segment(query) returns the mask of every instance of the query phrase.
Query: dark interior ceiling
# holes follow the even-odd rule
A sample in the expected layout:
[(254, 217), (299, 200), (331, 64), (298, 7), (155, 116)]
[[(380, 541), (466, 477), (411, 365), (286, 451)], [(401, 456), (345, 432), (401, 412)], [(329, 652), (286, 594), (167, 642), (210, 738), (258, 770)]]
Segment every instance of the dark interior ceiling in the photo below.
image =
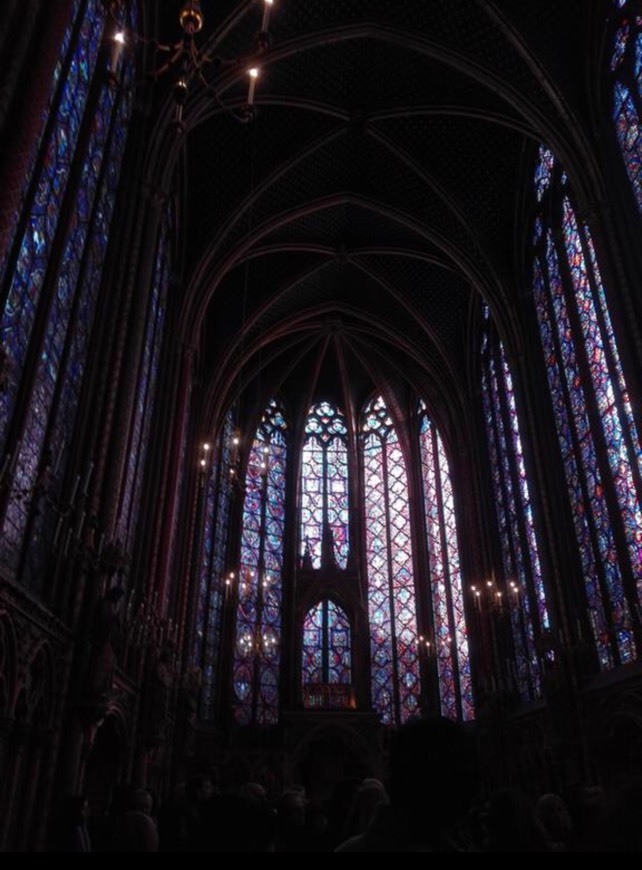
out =
[[(245, 124), (239, 119), (248, 96), (247, 57), (254, 52), (264, 3), (201, 0), (205, 23), (196, 44), (225, 62), (203, 64), (201, 81), (191, 80), (180, 156), (185, 193), (183, 338), (197, 346), (206, 408), (213, 422), (240, 390), (245, 391), (246, 405), (278, 388), (296, 411), (318, 395), (338, 394), (353, 411), (374, 387), (399, 396), (406, 386), (422, 391), (437, 418), (454, 420), (465, 404), (481, 298), (487, 299), (502, 334), (518, 343), (514, 325), (524, 282), (525, 195), (536, 147), (542, 141), (553, 147), (571, 169), (589, 120), (583, 101), (596, 60), (587, 54), (587, 35), (604, 25), (604, 4), (577, 0), (317, 0), (275, 0), (269, 23), (270, 45), (260, 58), (253, 119)], [(178, 2), (164, 3), (160, 29), (178, 36)]]

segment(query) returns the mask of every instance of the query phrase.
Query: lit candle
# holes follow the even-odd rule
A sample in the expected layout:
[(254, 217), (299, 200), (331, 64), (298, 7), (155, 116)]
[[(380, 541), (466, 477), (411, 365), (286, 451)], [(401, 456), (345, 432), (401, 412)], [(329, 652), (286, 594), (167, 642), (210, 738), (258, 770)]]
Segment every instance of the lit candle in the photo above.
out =
[(250, 78), (248, 93), (248, 97), (247, 102), (249, 106), (253, 105), (255, 89), (256, 82), (259, 72), (258, 68), (253, 67), (248, 70)]
[(264, 6), (262, 19), (261, 26), (261, 31), (266, 32), (268, 27), (271, 8), (274, 0), (264, 0)]
[(116, 77), (118, 73), (118, 68), (125, 44), (125, 35), (123, 31), (118, 31), (113, 35), (110, 56), (109, 70), (113, 77)]

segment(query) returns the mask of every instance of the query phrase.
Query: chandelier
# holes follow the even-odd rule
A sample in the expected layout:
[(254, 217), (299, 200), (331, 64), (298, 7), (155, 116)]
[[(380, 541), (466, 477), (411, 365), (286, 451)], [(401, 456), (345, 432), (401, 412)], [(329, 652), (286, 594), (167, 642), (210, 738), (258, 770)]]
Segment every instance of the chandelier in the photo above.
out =
[[(179, 132), (184, 132), (183, 111), (190, 92), (200, 87), (238, 120), (245, 122), (253, 119), (255, 90), (260, 73), (260, 61), (270, 47), (269, 18), (275, 0), (257, 0), (263, 6), (260, 28), (247, 53), (241, 57), (226, 59), (198, 44), (205, 21), (200, 0), (184, 0), (178, 14), (179, 38), (173, 43), (163, 44), (126, 29), (122, 24), (125, 19), (123, 7), (126, 0), (105, 0), (109, 19), (107, 31), (110, 42), (108, 73), (112, 82), (119, 83), (124, 51), (135, 49), (140, 44), (150, 46), (153, 51), (157, 65), (146, 73), (145, 80), (158, 81), (166, 76), (173, 81), (174, 122)], [(244, 105), (240, 110), (224, 106), (206, 75), (208, 68), (214, 71), (234, 67), (245, 70), (248, 77), (247, 97)]]

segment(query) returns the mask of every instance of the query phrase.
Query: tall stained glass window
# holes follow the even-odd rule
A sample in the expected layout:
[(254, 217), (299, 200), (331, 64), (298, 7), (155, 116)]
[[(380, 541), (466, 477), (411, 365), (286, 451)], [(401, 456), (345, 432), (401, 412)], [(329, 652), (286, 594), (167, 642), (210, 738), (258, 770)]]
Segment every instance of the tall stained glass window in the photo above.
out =
[(610, 66), (612, 78), (612, 112), (616, 135), (638, 208), (642, 212), (642, 131), (641, 127), (642, 107), (642, 17), (639, 13), (639, 6), (627, 0), (615, 3), (620, 9), (617, 26), (614, 35)]
[[(43, 520), (38, 511), (31, 512), (36, 483), (46, 474), (50, 479), (50, 492), (55, 494), (64, 475), (94, 319), (132, 101), (130, 88), (112, 88), (97, 61), (105, 24), (105, 6), (97, 0), (88, 0), (73, 5), (74, 17), (62, 47), (64, 56), (56, 70), (56, 84), (30, 185), (24, 196), (22, 213), (17, 220), (13, 244), (5, 260), (0, 296), (0, 333), (8, 378), (0, 397), (0, 451), (10, 456), (11, 486), (2, 509), (2, 559), (15, 570), (26, 533), (32, 538), (31, 552), (42, 557)], [(123, 71), (125, 85), (133, 81), (133, 65), (128, 58)], [(132, 24), (137, 4), (128, 7), (126, 24)]]
[(303, 449), (301, 479), (301, 541), (302, 553), (308, 549), (314, 569), (321, 567), (321, 552), (324, 532), (331, 531), (334, 547), (334, 557), (339, 568), (346, 568), (349, 545), (349, 512), (347, 426), (344, 416), (336, 406), (327, 402), (321, 402), (311, 407), (306, 422), (306, 435)]
[(642, 590), (642, 514), (640, 503), (642, 488), (642, 454), (590, 231), (576, 216), (566, 176), (550, 151), (541, 146), (535, 180), (539, 211), (534, 230), (533, 290), (559, 442), (582, 566), (593, 640), (603, 669), (634, 659), (636, 652), (631, 622), (639, 618), (640, 594)]
[(230, 411), (226, 418), (222, 433), (215, 450), (212, 464), (208, 467), (204, 481), (203, 506), (203, 536), (199, 572), (192, 657), (193, 666), (199, 669), (201, 674), (200, 715), (203, 719), (213, 718), (219, 668), (223, 605), (225, 590), (225, 573), (231, 497), (230, 475), (232, 455), (231, 447), (233, 434), (232, 416)]
[(42, 139), (47, 136), (49, 126), (60, 120), (51, 110), (51, 106), (57, 95), (61, 77), (66, 77), (69, 65), (74, 61), (75, 52), (69, 50), (74, 31), (79, 22), (79, 10), (83, 5), (83, 0), (74, 0), (73, 7), (61, 42), (60, 51), (49, 85), (47, 106), (42, 118), (42, 126), (39, 132), (39, 141), (30, 157), (30, 164), (22, 181), (20, 206), (16, 209), (6, 237), (0, 245), (2, 252), (0, 260), (0, 281), (3, 280), (9, 249), (14, 239), (23, 211), (22, 207), (29, 192), (29, 188), (35, 171)]
[(404, 458), (394, 426), (383, 399), (379, 397), (368, 403), (361, 422), (362, 456), (364, 483), (366, 544), (368, 579), (368, 600), (371, 652), (372, 703), (385, 724), (399, 724), (417, 712), (421, 688), (420, 683), (417, 640), (417, 628), (407, 476)]
[(549, 622), (529, 486), (525, 465), (512, 377), (503, 345), (493, 328), (488, 307), (484, 305), (484, 325), (481, 351), (482, 367), (482, 393), (495, 506), (501, 545), (504, 577), (504, 599), (510, 616), (511, 634), (511, 665), (507, 677), (523, 700), (531, 700), (541, 695), (541, 674), (535, 642), (541, 632), (549, 628)]
[(281, 406), (272, 399), (256, 432), (250, 452), (245, 482), (245, 495), (243, 508), (240, 567), (236, 589), (238, 596), (233, 671), (233, 689), (236, 720), (241, 724), (273, 725), (278, 721), (281, 626), (281, 577), (283, 549), (287, 425)]
[(436, 428), (427, 415), (425, 407), (421, 402), (419, 428), (425, 516), (429, 559), (434, 643), (442, 714), (451, 718), (468, 720), (474, 716), (467, 629), (465, 619), (454, 501), (449, 467), (442, 440)]
[(351, 633), (349, 621), (345, 612), (332, 599), (323, 599), (308, 611), (305, 617), (303, 629), (303, 647), (302, 678), (304, 684), (351, 684)]

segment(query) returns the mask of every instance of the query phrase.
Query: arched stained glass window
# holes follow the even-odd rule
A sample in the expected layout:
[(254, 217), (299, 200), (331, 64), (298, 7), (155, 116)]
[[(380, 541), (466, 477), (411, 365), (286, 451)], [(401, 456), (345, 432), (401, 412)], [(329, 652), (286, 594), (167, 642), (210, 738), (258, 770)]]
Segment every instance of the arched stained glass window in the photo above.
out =
[(465, 618), (454, 500), (449, 467), (441, 437), (427, 415), (424, 403), (420, 403), (420, 423), (419, 430), (425, 517), (429, 560), (434, 642), (442, 714), (451, 718), (468, 720), (474, 716), (467, 629)]
[[(76, 21), (69, 40), (68, 60), (60, 66), (60, 79), (29, 194), (25, 197), (12, 251), (7, 258), (1, 293), (2, 307), (0, 330), (9, 378), (0, 396), (0, 449), (6, 450), (10, 432), (17, 443), (11, 460), (12, 486), (6, 499), (1, 539), (3, 560), (15, 568), (27, 528), (36, 480), (47, 471), (55, 488), (63, 477), (91, 334), (132, 101), (130, 88), (111, 88), (103, 70), (98, 70), (97, 59), (105, 22), (105, 7), (97, 0), (88, 0), (75, 6)], [(41, 518), (32, 515), (32, 537), (37, 543), (41, 536)], [(132, 81), (133, 67), (128, 60), (123, 71), (125, 84)], [(84, 112), (91, 95), (94, 102), (91, 117)], [(131, 4), (127, 15), (134, 16), (136, 4)]]
[(642, 19), (639, 14), (639, 7), (634, 9), (634, 4), (626, 0), (616, 3), (621, 10), (617, 28), (614, 34), (611, 58), (612, 90), (613, 102), (612, 113), (616, 135), (625, 166), (638, 207), (642, 212), (642, 130), (639, 122), (642, 117)]
[(383, 399), (379, 397), (367, 404), (362, 421), (362, 455), (364, 482), (366, 544), (368, 575), (368, 601), (371, 649), (372, 704), (386, 724), (399, 724), (417, 712), (421, 688), (420, 684), (417, 639), (417, 629), (407, 477), (404, 458), (394, 426)]
[(233, 430), (231, 411), (226, 418), (211, 467), (206, 472), (204, 499), (203, 536), (196, 601), (195, 624), (192, 658), (193, 666), (199, 669), (201, 674), (200, 715), (204, 720), (213, 718), (221, 649), (222, 609), (225, 592), (225, 572), (231, 496), (230, 474), (232, 453), (231, 449)]
[(321, 555), (324, 532), (330, 531), (334, 547), (334, 558), (339, 568), (346, 569), (349, 547), (349, 512), (347, 426), (344, 416), (336, 406), (327, 402), (321, 402), (311, 407), (306, 422), (306, 434), (302, 456), (301, 485), (301, 551), (302, 555), (308, 550), (314, 568), (321, 568)]
[(351, 684), (351, 633), (349, 621), (345, 612), (332, 599), (323, 599), (307, 612), (303, 628), (303, 647), (302, 676), (304, 684)]
[(245, 482), (240, 568), (237, 589), (238, 596), (233, 671), (233, 685), (236, 720), (242, 724), (272, 725), (278, 721), (281, 626), (281, 577), (283, 546), (287, 425), (280, 405), (272, 399), (257, 430), (250, 452)]
[[(512, 378), (502, 343), (493, 328), (488, 307), (484, 305), (484, 330), (482, 334), (482, 392), (495, 506), (501, 544), (504, 573), (503, 595), (510, 615), (512, 642), (511, 665), (505, 676), (524, 700), (531, 700), (541, 695), (541, 674), (535, 642), (538, 635), (550, 627), (533, 514), (533, 510), (524, 458)], [(481, 611), (481, 601), (476, 601), (476, 610)]]
[(590, 232), (576, 218), (566, 177), (548, 149), (541, 147), (539, 164), (554, 163), (541, 198), (541, 209), (535, 225), (534, 244), (533, 291), (559, 439), (583, 571), (593, 638), (603, 669), (633, 659), (636, 653), (631, 621), (638, 619), (640, 592), (637, 586), (642, 575), (642, 512), (640, 508), (642, 455)]

